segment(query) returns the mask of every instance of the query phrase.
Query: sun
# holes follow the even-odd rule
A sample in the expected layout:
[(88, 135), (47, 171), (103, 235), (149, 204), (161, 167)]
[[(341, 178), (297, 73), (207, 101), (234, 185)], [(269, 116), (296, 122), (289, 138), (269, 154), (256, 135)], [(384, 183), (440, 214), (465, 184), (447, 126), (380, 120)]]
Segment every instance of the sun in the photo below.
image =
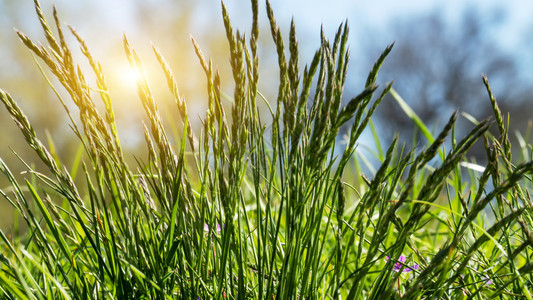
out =
[(124, 66), (119, 69), (121, 70), (118, 70), (117, 75), (120, 79), (121, 83), (125, 86), (130, 87), (135, 87), (140, 80), (142, 79), (142, 75), (140, 70), (139, 69), (139, 68), (134, 67), (127, 65), (129, 66)]

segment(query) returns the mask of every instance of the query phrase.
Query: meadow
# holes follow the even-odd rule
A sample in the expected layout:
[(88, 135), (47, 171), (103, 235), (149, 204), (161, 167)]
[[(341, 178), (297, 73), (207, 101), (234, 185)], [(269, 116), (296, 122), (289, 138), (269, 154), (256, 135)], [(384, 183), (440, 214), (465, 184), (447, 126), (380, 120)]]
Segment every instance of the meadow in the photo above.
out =
[[(181, 129), (180, 136), (169, 134), (139, 57), (125, 36), (123, 49), (132, 67), (141, 73), (136, 89), (146, 115), (144, 134), (148, 156), (135, 156), (136, 164), (127, 164), (104, 71), (81, 36), (71, 27), (62, 26), (54, 6), (53, 20), (47, 20), (38, 1), (34, 0), (36, 11), (46, 39), (46, 46), (32, 40), (22, 32), (17, 32), (23, 44), (31, 51), (42, 74), (58, 98), (83, 149), (72, 165), (64, 165), (39, 136), (13, 96), (0, 89), (0, 98), (30, 148), (46, 166), (46, 170), (34, 169), (30, 163), (22, 176), (12, 174), (7, 163), (0, 159), (0, 169), (10, 185), (1, 189), (2, 199), (14, 207), (27, 232), (10, 235), (0, 231), (0, 293), (4, 299), (490, 299), (532, 299), (533, 207), (531, 197), (533, 166), (531, 146), (527, 133), (517, 148), (510, 143), (507, 117), (502, 114), (486, 77), (482, 77), (494, 114), (492, 119), (472, 122), (471, 131), (462, 138), (455, 135), (456, 112), (439, 132), (431, 132), (390, 84), (376, 86), (379, 69), (393, 48), (392, 43), (379, 55), (358, 95), (343, 95), (349, 61), (348, 23), (341, 24), (333, 38), (321, 33), (321, 43), (310, 62), (301, 62), (294, 22), (285, 41), (267, 0), (267, 15), (278, 58), (279, 84), (276, 99), (266, 99), (258, 88), (260, 61), (258, 47), (258, 0), (251, 0), (253, 17), (250, 32), (244, 33), (234, 29), (223, 4), (222, 16), (230, 51), (231, 74), (220, 74), (192, 38), (199, 66), (205, 72), (207, 110), (201, 117), (201, 128), (193, 128), (187, 105), (170, 67), (156, 45), (153, 49), (176, 105), (172, 115)], [(401, 144), (397, 138), (385, 146), (375, 132), (372, 116), (385, 95), (392, 95), (427, 141), (427, 146)], [(376, 167), (358, 149), (363, 130), (374, 132)], [(484, 145), (487, 163), (483, 165), (469, 160), (468, 151), (476, 142)], [(232, 76), (234, 84), (233, 94), (227, 97), (220, 89), (221, 76)], [(79, 47), (90, 68), (82, 69), (72, 53)], [(72, 34), (79, 43), (73, 48), (64, 37)]]

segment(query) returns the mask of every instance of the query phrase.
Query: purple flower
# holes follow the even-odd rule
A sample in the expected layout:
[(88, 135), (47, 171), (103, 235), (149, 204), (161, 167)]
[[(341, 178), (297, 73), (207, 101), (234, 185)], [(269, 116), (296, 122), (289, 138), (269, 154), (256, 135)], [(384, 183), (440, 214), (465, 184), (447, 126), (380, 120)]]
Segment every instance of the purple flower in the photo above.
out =
[[(223, 223), (222, 226), (218, 223), (216, 225), (216, 230), (217, 234), (221, 232), (223, 226), (224, 228), (225, 226)], [(210, 229), (208, 224), (204, 223), (204, 230), (206, 234), (210, 232), (209, 231)]]
[(485, 286), (488, 286), (493, 284), (493, 281), (486, 275), (483, 276), (483, 281), (485, 282)]
[[(393, 271), (398, 272), (408, 272), (413, 271), (419, 268), (419, 266), (420, 265), (416, 264), (410, 267), (404, 265), (406, 259), (403, 255), (399, 257), (398, 262), (395, 263), (393, 269)], [(386, 261), (390, 260), (389, 259), (389, 256), (386, 256)]]
[[(490, 277), (489, 278), (488, 273), (482, 273), (481, 275), (482, 281), (483, 281), (485, 286), (489, 286), (494, 284), (494, 283)], [(477, 266), (476, 269), (477, 270), (478, 270)]]

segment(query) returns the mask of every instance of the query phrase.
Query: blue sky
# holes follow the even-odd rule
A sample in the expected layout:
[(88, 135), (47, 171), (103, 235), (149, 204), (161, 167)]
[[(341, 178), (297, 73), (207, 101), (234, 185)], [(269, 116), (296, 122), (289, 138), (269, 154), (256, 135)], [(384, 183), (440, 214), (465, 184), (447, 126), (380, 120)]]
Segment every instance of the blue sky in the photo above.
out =
[[(440, 1), (418, 0), (376, 0), (372, 1), (364, 0), (293, 0), (289, 1), (271, 0), (278, 23), (287, 34), (291, 18), (295, 19), (303, 60), (307, 62), (318, 45), (320, 28), (323, 23), (327, 36), (332, 37), (339, 24), (345, 20), (349, 22), (351, 30), (350, 44), (352, 55), (351, 69), (357, 74), (367, 74), (371, 61), (362, 66), (358, 64), (357, 56), (366, 39), (374, 39), (383, 44), (380, 50), (397, 38), (387, 35), (387, 28), (399, 18), (408, 18), (438, 10), (452, 22), (456, 19), (467, 1), (455, 0)], [(94, 0), (90, 1), (72, 0), (40, 0), (44, 11), (50, 17), (52, 2), (57, 6), (62, 22), (74, 26), (86, 40), (95, 57), (103, 61), (104, 65), (111, 58), (106, 56), (110, 44), (122, 45), (122, 34), (127, 33), (136, 49), (150, 48), (150, 33), (136, 34), (143, 31), (142, 24), (139, 20), (139, 14), (145, 14), (154, 21), (163, 24), (176, 16), (176, 3), (191, 5), (194, 9), (189, 13), (192, 24), (190, 34), (201, 39), (203, 33), (221, 29), (220, 2), (216, 0), (187, 0), (180, 2), (176, 0)], [(488, 12), (490, 7), (499, 5), (508, 14), (504, 24), (497, 33), (499, 42), (511, 51), (528, 52), (528, 49), (518, 49), (517, 44), (527, 38), (533, 39), (533, 1), (517, 0), (498, 1), (494, 0), (472, 0), (467, 3), (482, 12)], [(9, 0), (0, 0), (0, 37), (3, 44), (18, 43), (12, 28), (16, 27), (29, 34), (33, 39), (44, 40), (30, 0), (23, 0), (16, 3), (23, 11), (17, 12), (18, 18), (2, 18), (6, 11), (2, 8)], [(235, 27), (249, 32), (251, 13), (249, 0), (229, 0), (225, 2)], [(13, 67), (8, 54), (0, 49), (3, 60), (0, 64), (0, 70), (5, 76), (9, 74)], [(264, 1), (259, 0), (261, 27), (268, 28)], [(140, 11), (131, 3), (142, 3), (144, 11)], [(172, 52), (155, 41), (161, 47), (164, 54)], [(108, 39), (100, 39), (99, 34), (104, 32)], [(0, 74), (0, 86), (7, 87), (2, 81)], [(190, 52), (192, 48), (189, 42), (186, 46)], [(528, 54), (530, 65), (533, 60)], [(9, 23), (1, 19), (11, 19)]]
[[(506, 18), (497, 34), (499, 42), (510, 51), (519, 51), (518, 44), (525, 39), (533, 37), (533, 1), (523, 0), (509, 0), (505, 1), (493, 0), (472, 0), (468, 1), (456, 0), (441, 1), (429, 0), (404, 0), (400, 1), (386, 0), (367, 1), (363, 0), (295, 0), (287, 1), (273, 0), (272, 4), (279, 24), (285, 27), (287, 33), (290, 20), (294, 17), (300, 41), (310, 44), (318, 44), (320, 26), (324, 25), (327, 35), (331, 36), (342, 21), (348, 20), (351, 27), (351, 43), (352, 51), (357, 51), (358, 42), (370, 36), (383, 39), (384, 46), (395, 40), (394, 36), (381, 36), (395, 20), (428, 13), (437, 10), (452, 22), (459, 17), (463, 7), (468, 5), (483, 13), (489, 13), (491, 8), (496, 6), (507, 14)], [(55, 0), (56, 5), (65, 12), (66, 22), (72, 24), (77, 28), (97, 26), (113, 32), (117, 37), (125, 33), (132, 35), (140, 28), (135, 11), (131, 6), (132, 0), (95, 0), (91, 1)], [(209, 30), (222, 24), (220, 13), (220, 2), (216, 0), (198, 0), (194, 2), (196, 6), (192, 13), (193, 28), (198, 28), (198, 32), (190, 32), (194, 36), (201, 35), (201, 31)], [(248, 32), (250, 24), (250, 2), (246, 0), (231, 0), (225, 2), (235, 27)], [(175, 16), (170, 0), (143, 0), (145, 7), (153, 6), (155, 11), (162, 12), (159, 8), (167, 6), (165, 15), (157, 16), (164, 21)], [(69, 13), (80, 9), (88, 10), (87, 21), (77, 17), (68, 19)], [(260, 1), (260, 18), (264, 27), (268, 28), (264, 1)], [(311, 55), (314, 45), (309, 50), (308, 55)], [(44, 0), (43, 7), (49, 2)]]
[[(323, 23), (327, 34), (332, 34), (339, 23), (347, 19), (352, 27), (352, 36), (383, 31), (396, 19), (405, 18), (417, 14), (423, 14), (438, 9), (452, 21), (467, 3), (477, 10), (484, 11), (491, 7), (498, 5), (509, 14), (498, 35), (501, 42), (511, 49), (527, 34), (531, 39), (533, 31), (533, 1), (517, 0), (500, 1), (496, 0), (472, 0), (468, 1), (454, 0), (443, 1), (427, 0), (377, 0), (373, 1), (359, 0), (293, 0), (289, 1), (273, 0), (272, 2), (278, 22), (286, 27), (294, 16), (301, 41), (317, 41), (319, 28)], [(94, 0), (90, 1), (70, 0), (42, 0), (43, 10), (50, 12), (52, 3), (56, 4), (64, 22), (72, 25), (80, 30), (88, 27), (108, 31), (110, 35), (121, 36), (124, 32), (133, 35), (139, 28), (136, 11), (133, 7), (137, 1), (125, 0)], [(221, 24), (220, 11), (220, 2), (216, 0), (188, 0), (181, 3), (194, 4), (192, 20), (199, 30), (205, 30)], [(23, 17), (17, 20), (18, 24), (9, 24), (0, 21), (1, 32), (12, 32), (12, 26), (31, 32), (37, 29), (38, 24), (31, 7), (33, 0), (20, 1), (17, 5), (24, 9)], [(249, 29), (250, 5), (248, 0), (230, 0), (226, 3), (236, 28)], [(162, 20), (172, 18), (174, 13), (171, 0), (145, 0), (141, 1), (149, 14), (152, 6), (154, 12), (166, 12)], [(260, 1), (261, 20), (266, 21), (264, 1)], [(2, 19), (2, 7), (8, 0), (0, 0), (0, 19)]]
[[(491, 7), (499, 6), (501, 10), (507, 12), (507, 17), (499, 30), (494, 32), (502, 46), (511, 52), (524, 57), (528, 66), (533, 63), (529, 50), (517, 46), (526, 39), (533, 40), (533, 1), (517, 0), (498, 1), (494, 0), (472, 0), (468, 1), (454, 0), (441, 1), (429, 0), (334, 0), (330, 1), (318, 0), (293, 0), (289, 1), (271, 0), (276, 17), (283, 32), (287, 33), (291, 18), (295, 19), (301, 48), (303, 61), (308, 61), (319, 43), (319, 29), (323, 25), (327, 36), (331, 37), (339, 24), (345, 20), (349, 22), (351, 30), (350, 48), (355, 61), (362, 52), (369, 39), (380, 44), (380, 50), (398, 38), (388, 33), (387, 28), (400, 18), (408, 18), (437, 10), (453, 23), (467, 3), (477, 11), (489, 13)], [(125, 32), (136, 47), (150, 49), (151, 32), (143, 32), (143, 23), (139, 21), (139, 15), (143, 14), (154, 22), (161, 22), (162, 26), (179, 14), (176, 3), (188, 5), (193, 8), (189, 16), (192, 23), (189, 34), (201, 40), (204, 33), (216, 30), (222, 32), (222, 22), (220, 14), (220, 2), (216, 0), (188, 0), (179, 2), (175, 0), (94, 0), (90, 1), (72, 0), (41, 0), (44, 11), (50, 16), (52, 3), (57, 5), (62, 22), (75, 27), (86, 40), (94, 54), (105, 63), (110, 45), (114, 43), (121, 49), (121, 39)], [(5, 46), (18, 42), (12, 28), (16, 27), (27, 33), (33, 38), (42, 39), (38, 21), (33, 10), (33, 0), (16, 1), (16, 18), (3, 18), (2, 14), (12, 13), (2, 7), (13, 1), (0, 0), (0, 38)], [(225, 2), (235, 27), (249, 32), (251, 13), (250, 0), (229, 0)], [(10, 68), (13, 55), (5, 49), (0, 49), (4, 61), (0, 63), (0, 68)], [(264, 1), (260, 0), (260, 19), (262, 28), (268, 29)], [(369, 65), (361, 66), (355, 64), (355, 68), (367, 69)], [(143, 8), (139, 13), (138, 4), (143, 4)], [(153, 42), (159, 45), (165, 50), (158, 40)], [(105, 34), (106, 39), (101, 38)]]
[[(369, 1), (363, 0), (335, 0), (331, 1), (317, 0), (295, 0), (287, 1), (273, 0), (272, 4), (279, 22), (288, 23), (293, 15), (301, 31), (317, 32), (321, 23), (334, 26), (347, 18), (353, 27), (359, 25), (382, 29), (394, 19), (398, 17), (427, 13), (437, 8), (452, 19), (466, 3), (482, 11), (492, 6), (499, 5), (510, 13), (506, 27), (506, 34), (502, 34), (502, 38), (514, 41), (527, 24), (530, 28), (533, 18), (533, 2), (525, 0), (508, 0), (504, 2), (496, 0), (473, 0), (469, 1), (455, 0), (442, 1), (426, 0), (404, 0), (400, 1), (386, 0)], [(74, 14), (75, 11), (87, 11), (86, 17), (96, 22), (101, 21), (119, 31), (129, 31), (135, 28), (135, 17), (131, 6), (134, 1), (124, 0), (94, 0), (89, 2), (77, 0), (42, 0), (42, 5), (45, 10), (55, 3), (64, 17), (75, 16), (76, 20), (71, 18), (69, 23), (86, 22), (83, 15)], [(197, 6), (194, 17), (198, 19), (199, 23), (207, 22), (212, 24), (220, 21), (219, 9), (220, 5), (218, 0), (196, 0)], [(225, 3), (235, 21), (245, 25), (249, 24), (248, 17), (238, 21), (240, 16), (249, 17), (249, 0), (230, 0)], [(165, 7), (174, 1), (168, 0), (145, 0), (144, 2), (152, 3), (154, 7)], [(33, 1), (26, 0), (22, 7), (30, 8)], [(260, 13), (264, 15), (264, 2), (260, 1)], [(8, 0), (0, 0), (1, 4)]]

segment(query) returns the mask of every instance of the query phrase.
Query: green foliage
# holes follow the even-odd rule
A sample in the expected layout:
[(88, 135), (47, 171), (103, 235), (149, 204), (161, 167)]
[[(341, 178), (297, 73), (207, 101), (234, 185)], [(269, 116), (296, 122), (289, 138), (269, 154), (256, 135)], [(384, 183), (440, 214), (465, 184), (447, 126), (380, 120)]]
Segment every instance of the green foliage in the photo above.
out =
[[(0, 98), (32, 148), (49, 169), (50, 177), (28, 166), (29, 175), (22, 184), (0, 159), (0, 169), (12, 186), (1, 192), (30, 228), (26, 236), (9, 237), (0, 231), (0, 293), (6, 299), (188, 299), (237, 299), (396, 298), (473, 299), (531, 297), (532, 203), (529, 196), (533, 161), (513, 161), (507, 127), (485, 77), (500, 136), (489, 135), (489, 120), (479, 122), (467, 136), (456, 142), (454, 133), (455, 113), (439, 134), (434, 136), (389, 84), (380, 90), (375, 84), (379, 69), (393, 46), (387, 47), (370, 72), (361, 93), (342, 105), (349, 56), (347, 48), (348, 26), (342, 23), (331, 43), (322, 33), (321, 46), (301, 74), (295, 25), (291, 23), (288, 54), (268, 0), (267, 13), (278, 56), (280, 82), (277, 100), (271, 104), (259, 92), (258, 1), (252, 0), (253, 22), (250, 38), (233, 29), (225, 6), (221, 8), (229, 46), (234, 92), (230, 109), (223, 104), (219, 74), (193, 39), (193, 45), (206, 76), (208, 109), (202, 119), (203, 129), (194, 131), (189, 121), (189, 113), (170, 68), (157, 47), (153, 47), (182, 121), (183, 132), (176, 146), (166, 132), (159, 110), (145, 76), (138, 81), (138, 94), (148, 119), (144, 134), (149, 155), (132, 168), (124, 160), (111, 100), (100, 64), (93, 58), (82, 38), (70, 27), (97, 80), (94, 88), (74, 60), (55, 11), (56, 38), (36, 0), (35, 6), (49, 46), (39, 46), (19, 31), (22, 42), (47, 66), (78, 108), (79, 124), (60, 98), (86, 154), (75, 159), (82, 162), (84, 182), (75, 185), (72, 174), (45, 147), (17, 103), (5, 92), (0, 90)], [(385, 153), (379, 150), (380, 166), (370, 180), (362, 175), (360, 164), (365, 158), (356, 151), (359, 139), (382, 99), (390, 91), (431, 143), (425, 150), (407, 149), (394, 140)], [(467, 150), (482, 137), (489, 162), (481, 171), (465, 172)], [(124, 37), (126, 55), (133, 68), (143, 71), (142, 61)], [(351, 122), (345, 149), (338, 149), (341, 126)], [(262, 101), (270, 108), (270, 117), (259, 114)], [(446, 152), (443, 143), (451, 135), (452, 147)], [(404, 266), (418, 265), (407, 273), (400, 271)], [(97, 101), (103, 101), (103, 113), (97, 107)], [(524, 145), (523, 154), (531, 150)]]

